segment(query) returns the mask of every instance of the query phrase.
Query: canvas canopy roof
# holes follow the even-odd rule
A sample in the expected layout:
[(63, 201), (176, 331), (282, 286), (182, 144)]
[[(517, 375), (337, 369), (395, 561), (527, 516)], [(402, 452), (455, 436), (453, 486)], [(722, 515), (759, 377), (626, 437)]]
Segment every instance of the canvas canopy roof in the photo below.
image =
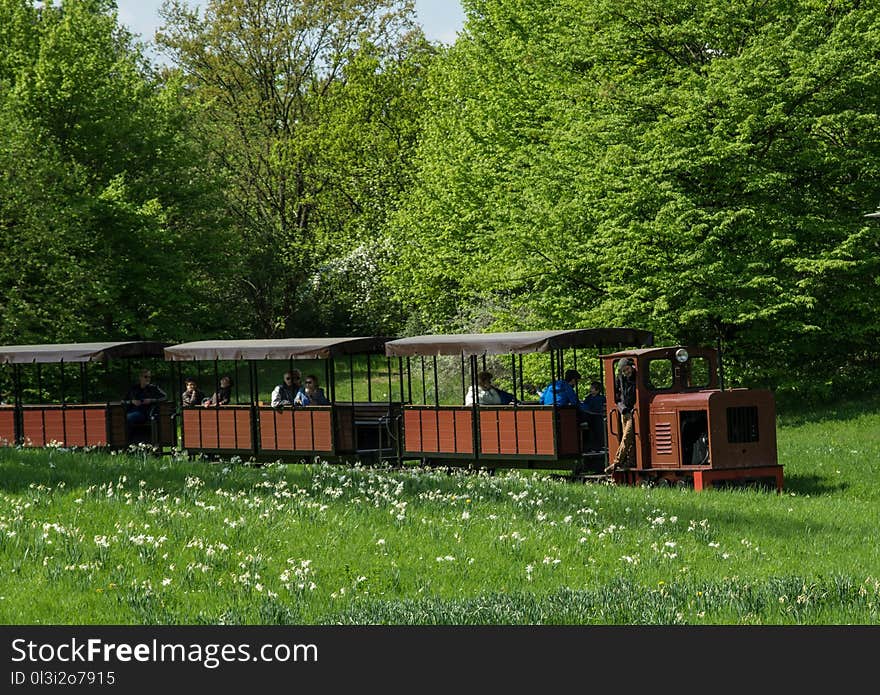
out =
[(654, 348), (650, 347), (648, 348), (627, 350), (601, 355), (604, 357), (615, 357), (634, 356), (639, 357), (654, 354), (663, 354), (667, 353), (671, 355), (675, 353), (678, 349), (687, 349), (689, 353), (702, 355), (713, 350), (712, 348), (690, 347), (683, 345), (673, 345)]
[(417, 336), (390, 341), (385, 345), (386, 355), (393, 356), (472, 355), (493, 354), (519, 354), (537, 352), (547, 352), (554, 349), (600, 347), (635, 346), (653, 346), (653, 333), (646, 331), (627, 328), (594, 328), (553, 331), (532, 331), (501, 333)]
[(198, 341), (171, 346), (165, 349), (165, 358), (172, 361), (215, 360), (317, 359), (341, 355), (358, 354), (381, 354), (388, 337), (337, 337), (335, 338), (306, 338)]
[(85, 343), (37, 345), (0, 346), (0, 363), (10, 364), (25, 363), (76, 363), (102, 361), (109, 359), (125, 358), (162, 357), (165, 343), (149, 341), (130, 341), (125, 342)]
[(634, 357), (659, 357), (663, 356), (672, 358), (679, 349), (684, 349), (693, 357), (702, 357), (704, 358), (718, 354), (714, 348), (707, 347), (680, 345), (673, 345), (671, 346), (626, 350), (608, 354), (601, 356), (607, 358)]

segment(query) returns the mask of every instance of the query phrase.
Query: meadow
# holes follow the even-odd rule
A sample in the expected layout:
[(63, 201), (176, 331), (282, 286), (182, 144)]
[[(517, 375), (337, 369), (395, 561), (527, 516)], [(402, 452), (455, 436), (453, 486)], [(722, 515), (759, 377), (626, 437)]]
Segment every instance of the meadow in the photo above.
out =
[(786, 472), (784, 493), (755, 489), (688, 490), (571, 483), (528, 472), (471, 473), (464, 471), (351, 467), (323, 463), (251, 465), (242, 461), (191, 461), (182, 453), (158, 458), (143, 450), (118, 453), (5, 448), (0, 451), (0, 624), (877, 624), (880, 620), (880, 407), (860, 407), (779, 418), (779, 453)]

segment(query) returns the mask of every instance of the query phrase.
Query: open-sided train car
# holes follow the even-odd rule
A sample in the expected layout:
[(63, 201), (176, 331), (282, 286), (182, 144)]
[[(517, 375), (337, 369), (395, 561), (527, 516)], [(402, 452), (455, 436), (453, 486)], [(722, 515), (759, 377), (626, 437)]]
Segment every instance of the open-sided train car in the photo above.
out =
[[(448, 465), (473, 465), (489, 468), (503, 467), (580, 470), (592, 458), (603, 457), (601, 453), (588, 453), (584, 442), (583, 425), (576, 406), (541, 405), (527, 400), (523, 391), (523, 354), (546, 353), (549, 358), (548, 375), (550, 384), (563, 377), (566, 365), (577, 367), (577, 350), (652, 345), (653, 337), (650, 332), (626, 328), (585, 329), (454, 335), (425, 335), (389, 341), (385, 346), (386, 355), (399, 357), (408, 382), (413, 381), (413, 357), (433, 360), (434, 404), (415, 404), (411, 396), (403, 408), (404, 447), (401, 458)], [(511, 405), (462, 405), (467, 384), (476, 389), (478, 359), (487, 355), (510, 355), (513, 392), (520, 395)], [(437, 380), (437, 357), (445, 355), (461, 357), (462, 392), (459, 404), (440, 404)]]
[(783, 470), (777, 459), (775, 404), (771, 391), (756, 389), (722, 389), (719, 383), (719, 360), (717, 351), (712, 349), (677, 346), (615, 352), (601, 357), (609, 406), (607, 421), (609, 452), (615, 451), (620, 442), (622, 427), (620, 415), (614, 407), (615, 376), (622, 360), (631, 360), (636, 370), (636, 405), (634, 410), (636, 466), (631, 469), (614, 471), (615, 481), (633, 484), (649, 481), (665, 484), (692, 484), (697, 491), (721, 481), (757, 482), (770, 481), (781, 491), (783, 484)]
[[(158, 449), (175, 443), (170, 403), (160, 403), (155, 409), (155, 415), (143, 427), (131, 428), (126, 427), (126, 409), (118, 394), (106, 400), (99, 397), (108, 395), (89, 391), (89, 364), (100, 363), (105, 365), (112, 360), (138, 360), (163, 357), (164, 344), (150, 341), (0, 346), (0, 362), (12, 371), (13, 403), (0, 406), (0, 443), (39, 447), (54, 445), (69, 447), (97, 447), (124, 448), (135, 439), (146, 442)], [(58, 389), (58, 398), (50, 402), (44, 401), (43, 365), (59, 365), (60, 382), (51, 386)], [(27, 402), (24, 385), (25, 369), (29, 370), (30, 391), (37, 393), (35, 402)], [(70, 376), (70, 365), (75, 365), (75, 376)]]
[[(179, 366), (178, 380), (182, 387), (184, 362), (213, 362), (234, 362), (237, 374), (240, 362), (246, 371), (248, 386), (246, 400), (215, 408), (181, 407), (181, 445), (190, 453), (245, 457), (263, 460), (299, 460), (319, 457), (329, 460), (352, 458), (373, 459), (396, 457), (400, 403), (391, 400), (392, 388), (388, 387), (388, 400), (373, 400), (370, 356), (383, 355), (386, 337), (330, 337), (251, 340), (223, 340), (191, 342), (165, 348), (165, 357)], [(279, 372), (291, 369), (295, 360), (322, 360), (324, 368), (323, 383), (327, 386), (330, 405), (310, 405), (306, 407), (273, 407), (260, 397), (258, 362), (279, 361)], [(349, 360), (349, 377), (352, 373), (351, 362), (355, 356), (367, 356), (366, 400), (355, 400), (354, 386), (346, 393), (336, 384), (339, 361)], [(387, 379), (391, 381), (390, 361), (386, 361), (388, 368)]]

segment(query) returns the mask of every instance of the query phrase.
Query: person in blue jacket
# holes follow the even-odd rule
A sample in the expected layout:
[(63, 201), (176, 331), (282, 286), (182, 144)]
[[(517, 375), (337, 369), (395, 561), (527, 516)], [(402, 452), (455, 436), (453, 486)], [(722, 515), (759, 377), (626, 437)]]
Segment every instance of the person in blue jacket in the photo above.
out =
[(581, 376), (577, 370), (570, 369), (565, 372), (564, 378), (548, 385), (541, 393), (539, 402), (543, 405), (554, 405), (561, 406), (572, 405), (579, 406), (583, 411), (583, 405), (579, 400), (576, 392), (576, 388)]
[(319, 387), (317, 377), (311, 374), (305, 377), (304, 385), (297, 393), (292, 404), (296, 406), (325, 405), (329, 405), (330, 402), (324, 393), (323, 389)]

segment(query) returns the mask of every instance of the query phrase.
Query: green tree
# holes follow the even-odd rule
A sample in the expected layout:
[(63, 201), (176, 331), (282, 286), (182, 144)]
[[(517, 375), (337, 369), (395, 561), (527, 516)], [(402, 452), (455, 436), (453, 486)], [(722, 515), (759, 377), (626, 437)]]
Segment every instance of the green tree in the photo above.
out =
[[(703, 3), (695, 7), (681, 2), (655, 8), (644, 2), (622, 9), (604, 3), (600, 20), (605, 28), (593, 45), (601, 57), (591, 75), (628, 96), (605, 99), (599, 106), (622, 122), (622, 134), (635, 147), (618, 161), (609, 181), (613, 190), (622, 190), (604, 210), (637, 209), (638, 214), (601, 220), (597, 232), (615, 234), (622, 242), (616, 258), (609, 258), (600, 266), (623, 291), (613, 298), (617, 316), (645, 317), (663, 333), (675, 338), (727, 343), (734, 376), (756, 382), (809, 388), (832, 383), (840, 364), (863, 360), (867, 368), (876, 350), (865, 337), (877, 327), (877, 233), (860, 216), (877, 195), (880, 124), (877, 117), (880, 80), (876, 57), (880, 26), (877, 8), (855, 3), (784, 2), (763, 5)], [(857, 277), (866, 290), (859, 298), (828, 290), (850, 284)], [(631, 68), (625, 75), (617, 65), (622, 55)]]
[(162, 8), (165, 24), (156, 39), (179, 67), (202, 113), (203, 134), (212, 154), (210, 163), (227, 177), (226, 204), (246, 250), (240, 288), (252, 316), (253, 331), (262, 335), (360, 331), (394, 322), (394, 311), (377, 314), (383, 297), (374, 268), (382, 254), (381, 231), (385, 218), (408, 181), (408, 163), (416, 140), (423, 66), (430, 60), (431, 49), (412, 23), (412, 3), (393, 0), (212, 0), (202, 16), (183, 2), (171, 1)]
[(880, 18), (875, 4), (855, 2), (722, 2), (569, 0), (549, 6), (536, 0), (466, 2), (467, 31), (434, 70), (418, 180), (398, 220), (397, 240), (406, 270), (394, 275), (425, 324), (515, 328), (623, 323), (653, 329), (660, 339), (726, 344), (729, 374), (739, 383), (831, 385), (845, 376), (836, 366), (853, 360), (866, 368), (876, 361), (877, 349), (870, 337), (878, 329), (878, 230), (861, 217), (878, 200)]
[(212, 213), (217, 185), (200, 166), (176, 83), (160, 84), (150, 73), (140, 51), (117, 23), (114, 3), (74, 1), (38, 8), (22, 0), (0, 0), (0, 24), (5, 34), (0, 56), (0, 279), (2, 287), (0, 339), (4, 342), (41, 342), (136, 337), (173, 338), (218, 330), (215, 318), (224, 290), (217, 287), (216, 268), (228, 247), (222, 220)]

